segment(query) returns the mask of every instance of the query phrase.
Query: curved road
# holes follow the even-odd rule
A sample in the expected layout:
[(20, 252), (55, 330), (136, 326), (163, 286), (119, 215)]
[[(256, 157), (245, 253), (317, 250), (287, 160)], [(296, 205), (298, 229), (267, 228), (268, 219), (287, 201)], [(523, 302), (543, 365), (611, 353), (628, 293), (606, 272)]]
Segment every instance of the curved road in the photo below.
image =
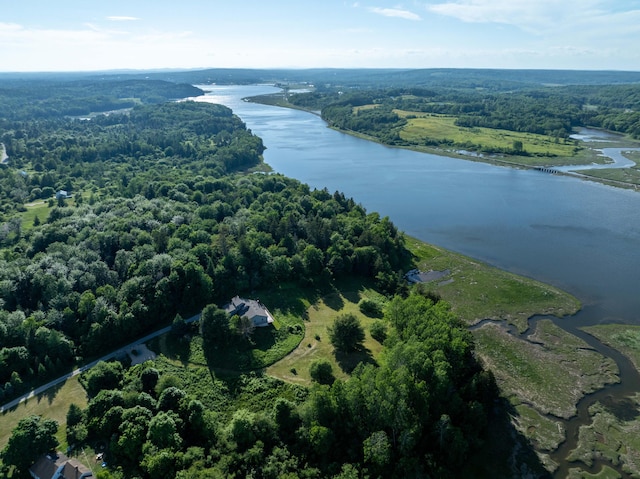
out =
[[(108, 361), (126, 353), (130, 349), (136, 346), (147, 342), (163, 334), (168, 333), (171, 329), (171, 325), (161, 329), (147, 335), (129, 344), (103, 356), (67, 374), (47, 383), (0, 407), (0, 414), (15, 407), (21, 403), (48, 390), (53, 387), (65, 382), (66, 380), (78, 375), (87, 370), (93, 367), (100, 361)], [(189, 324), (195, 322), (200, 318), (200, 313), (184, 321)]]

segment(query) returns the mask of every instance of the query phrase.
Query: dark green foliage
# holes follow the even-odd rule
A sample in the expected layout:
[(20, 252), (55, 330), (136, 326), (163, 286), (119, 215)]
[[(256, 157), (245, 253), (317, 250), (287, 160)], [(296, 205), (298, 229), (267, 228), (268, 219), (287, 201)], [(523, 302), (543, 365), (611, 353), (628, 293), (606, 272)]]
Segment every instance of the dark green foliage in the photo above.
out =
[(30, 416), (20, 420), (11, 435), (7, 444), (2, 452), (2, 461), (5, 466), (14, 466), (23, 475), (28, 475), (27, 470), (35, 461), (39, 456), (47, 452), (54, 450), (58, 443), (55, 435), (59, 426), (55, 421), (37, 416)]
[(200, 322), (201, 332), (203, 339), (205, 350), (217, 349), (228, 344), (230, 340), (231, 329), (229, 323), (229, 315), (223, 310), (218, 308), (214, 305), (207, 305), (203, 310), (201, 315)]
[(310, 375), (312, 380), (320, 384), (332, 384), (335, 379), (331, 365), (328, 361), (323, 359), (319, 359), (312, 362), (310, 368)]
[(159, 376), (159, 371), (152, 367), (151, 367), (144, 370), (141, 374), (141, 380), (142, 390), (148, 392), (153, 392), (158, 382)]
[(121, 363), (117, 361), (107, 362), (101, 361), (95, 366), (83, 374), (82, 382), (89, 396), (94, 397), (102, 390), (107, 390), (119, 388), (123, 378), (123, 368)]
[[(203, 310), (200, 321), (203, 349), (211, 361), (237, 348), (236, 364), (289, 336), (303, 337), (302, 324), (287, 324), (279, 330), (262, 328), (247, 338), (232, 334), (227, 313), (217, 308), (235, 295), (289, 283), (321, 289), (336, 279), (355, 274), (372, 279), (389, 296), (402, 289), (397, 276), (410, 262), (403, 236), (389, 219), (367, 211), (343, 194), (314, 189), (279, 175), (244, 175), (236, 172), (258, 164), (264, 147), (226, 107), (186, 102), (136, 107), (127, 114), (114, 114), (80, 122), (51, 113), (57, 102), (44, 96), (34, 105), (40, 119), (0, 119), (12, 168), (0, 168), (0, 245), (5, 248), (0, 261), (0, 384), (7, 400), (40, 372), (43, 376), (71, 365), (75, 359), (97, 355), (173, 322), (173, 342), (185, 341), (191, 331), (182, 319)], [(254, 373), (224, 380), (205, 367), (182, 368), (161, 360), (124, 371), (119, 363), (103, 363), (84, 374), (82, 380), (91, 398), (85, 411), (69, 408), (67, 430), (68, 442), (106, 442), (113, 467), (101, 472), (106, 477), (252, 477), (277, 478), (453, 476), (454, 467), (481, 442), (487, 407), (496, 396), (495, 382), (474, 363), (472, 340), (443, 303), (416, 296), (392, 300), (386, 318), (375, 324), (389, 325), (385, 356), (379, 365), (359, 366), (348, 381), (334, 381), (329, 364), (314, 363), (312, 377), (322, 383), (309, 390)], [(23, 232), (17, 211), (26, 201), (50, 198), (61, 188), (86, 201), (66, 200), (64, 208), (52, 205), (47, 221)], [(339, 317), (330, 333), (337, 349), (349, 351), (360, 347), (365, 333), (356, 318)], [(386, 104), (359, 117), (379, 130), (403, 123)], [(119, 95), (141, 85), (113, 85), (114, 93), (100, 105), (123, 105)], [(22, 430), (39, 430), (46, 439), (54, 429), (42, 420), (43, 428), (22, 424), (14, 435), (23, 437)], [(344, 98), (340, 108), (371, 101), (367, 93)], [(17, 171), (22, 166), (31, 172), (25, 177)]]
[(387, 336), (387, 327), (385, 322), (381, 321), (375, 321), (370, 327), (370, 333), (373, 338), (378, 342), (383, 343)]
[(354, 351), (361, 348), (365, 337), (364, 330), (358, 318), (354, 314), (347, 313), (337, 317), (332, 326), (328, 330), (330, 340), (332, 344), (338, 351), (347, 352)]
[[(394, 109), (413, 111), (430, 114), (443, 114), (457, 116), (456, 125), (467, 128), (482, 127), (540, 134), (555, 137), (558, 141), (567, 139), (575, 126), (595, 126), (629, 134), (636, 138), (640, 137), (640, 117), (637, 112), (640, 100), (640, 88), (636, 85), (577, 85), (547, 87), (531, 82), (527, 85), (510, 83), (503, 85), (493, 79), (485, 84), (481, 90), (462, 87), (454, 88), (442, 85), (428, 89), (412, 87), (363, 90), (337, 95), (335, 91), (304, 93), (289, 97), (292, 103), (306, 108), (321, 109), (323, 118), (335, 127), (359, 132), (375, 137), (384, 143), (404, 145), (408, 143), (399, 137), (398, 130), (406, 121), (393, 113)], [(517, 141), (508, 154), (527, 154)], [(354, 107), (375, 104), (375, 108), (358, 109)], [(428, 144), (438, 146), (437, 139)]]

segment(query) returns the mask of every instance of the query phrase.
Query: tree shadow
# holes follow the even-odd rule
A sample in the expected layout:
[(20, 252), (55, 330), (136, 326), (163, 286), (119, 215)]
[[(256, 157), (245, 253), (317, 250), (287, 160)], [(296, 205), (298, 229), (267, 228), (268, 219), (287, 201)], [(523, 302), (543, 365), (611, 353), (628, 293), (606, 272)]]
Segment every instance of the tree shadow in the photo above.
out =
[(47, 401), (50, 406), (60, 391), (66, 383), (65, 381), (51, 387), (45, 391), (37, 395), (36, 398), (38, 403), (43, 400)]
[(334, 350), (334, 356), (338, 364), (342, 371), (348, 374), (352, 373), (353, 371), (360, 363), (365, 364), (371, 364), (377, 366), (378, 364), (369, 349), (365, 347), (362, 347), (354, 351), (346, 352)]
[(343, 297), (348, 301), (352, 303), (356, 304), (360, 301), (361, 297), (359, 291), (348, 291), (343, 293)]
[(180, 361), (182, 365), (186, 367), (190, 363), (191, 349), (191, 335), (186, 335), (178, 336), (174, 334), (167, 334), (161, 339), (157, 340), (157, 343), (150, 346), (152, 350), (156, 347), (155, 351), (159, 351), (166, 356), (171, 359)]
[(323, 300), (324, 304), (335, 311), (339, 311), (344, 308), (344, 302), (341, 295), (337, 293), (332, 293), (324, 297)]
[(463, 466), (462, 477), (472, 477), (480, 479), (486, 479), (522, 477), (528, 477), (540, 479), (551, 479), (552, 474), (546, 470), (535, 450), (532, 442), (514, 427), (513, 418), (520, 416), (515, 408), (504, 397), (495, 401), (494, 406), (488, 414), (488, 425), (483, 445), (471, 455)]

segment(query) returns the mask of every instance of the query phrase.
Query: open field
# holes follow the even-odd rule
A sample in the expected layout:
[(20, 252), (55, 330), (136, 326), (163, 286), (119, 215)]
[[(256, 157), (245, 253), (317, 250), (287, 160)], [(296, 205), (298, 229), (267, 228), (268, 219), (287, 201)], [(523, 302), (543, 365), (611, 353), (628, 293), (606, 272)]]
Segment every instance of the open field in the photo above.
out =
[[(444, 115), (425, 114), (418, 112), (394, 110), (399, 116), (407, 118), (408, 122), (402, 129), (400, 133), (401, 138), (412, 143), (421, 144), (428, 139), (441, 141), (448, 140), (457, 145), (468, 144), (476, 149), (503, 150), (509, 150), (513, 148), (514, 142), (521, 142), (524, 152), (534, 155), (540, 155), (564, 158), (576, 158), (576, 146), (573, 141), (560, 140), (556, 143), (555, 138), (544, 135), (518, 132), (480, 127), (467, 128), (455, 125), (456, 117)], [(557, 159), (523, 157), (521, 161), (526, 164), (558, 164)]]
[(24, 232), (32, 228), (35, 219), (37, 216), (41, 223), (45, 223), (51, 209), (48, 205), (47, 201), (41, 200), (26, 205), (26, 211), (22, 213), (21, 220), (22, 220), (21, 227)]
[(486, 324), (473, 331), (476, 341), (478, 353), (487, 367), (493, 371), (504, 395), (508, 397), (514, 405), (525, 403), (530, 405), (543, 414), (550, 413), (557, 417), (568, 418), (575, 414), (577, 401), (587, 394), (619, 380), (617, 367), (615, 363), (589, 347), (585, 342), (561, 329), (548, 320), (538, 321), (536, 331), (528, 341), (508, 333), (505, 329), (494, 323)]
[(19, 405), (15, 408), (1, 415), (0, 416), (0, 449), (4, 448), (14, 428), (22, 418), (32, 415), (40, 415), (47, 418), (56, 420), (59, 425), (57, 437), (61, 445), (60, 450), (66, 449), (66, 435), (65, 431), (66, 419), (66, 415), (70, 404), (74, 403), (83, 408), (87, 406), (87, 397), (85, 391), (78, 381), (78, 376), (68, 380), (59, 388), (52, 389)]
[[(365, 317), (358, 309), (358, 302), (365, 297), (375, 299), (379, 296), (373, 291), (364, 288), (357, 291), (332, 293), (311, 306), (308, 310), (308, 318), (305, 322), (305, 335), (299, 346), (290, 354), (266, 370), (268, 374), (290, 382), (302, 384), (310, 384), (309, 368), (313, 361), (319, 359), (327, 359), (332, 365), (334, 376), (338, 378), (346, 378), (349, 372), (361, 361), (375, 361), (382, 349), (382, 345), (371, 337), (369, 330), (371, 324), (382, 319)], [(352, 313), (358, 317), (365, 330), (366, 335), (363, 351), (347, 354), (340, 353), (336, 355), (334, 349), (329, 340), (327, 328), (332, 325), (336, 317), (347, 313)]]

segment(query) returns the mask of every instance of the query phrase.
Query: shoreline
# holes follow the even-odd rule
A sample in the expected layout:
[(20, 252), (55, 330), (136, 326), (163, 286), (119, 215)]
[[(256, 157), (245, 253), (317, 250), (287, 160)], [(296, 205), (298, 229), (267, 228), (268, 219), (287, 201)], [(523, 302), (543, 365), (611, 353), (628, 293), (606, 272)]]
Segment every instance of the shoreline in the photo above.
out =
[[(532, 165), (510, 161), (513, 156), (507, 156), (500, 158), (485, 155), (481, 153), (469, 151), (467, 155), (460, 150), (452, 151), (433, 147), (410, 145), (392, 145), (385, 143), (374, 137), (363, 133), (337, 128), (327, 123), (327, 127), (342, 133), (392, 148), (399, 148), (444, 157), (460, 159), (494, 165), (519, 169), (534, 170), (556, 175), (561, 175), (616, 187), (638, 191), (640, 185), (635, 183), (598, 177), (583, 172), (592, 168), (593, 163), (554, 165)], [(308, 109), (291, 104), (285, 99), (281, 98), (279, 93), (278, 94), (259, 95), (243, 98), (246, 101), (271, 106), (286, 108), (303, 111), (321, 117), (318, 111)], [(627, 150), (632, 150), (637, 147), (629, 146), (617, 146), (616, 149)], [(596, 153), (603, 150), (587, 145), (584, 147)], [(605, 163), (595, 169), (607, 169), (608, 165)], [(271, 98), (275, 101), (266, 101)]]

